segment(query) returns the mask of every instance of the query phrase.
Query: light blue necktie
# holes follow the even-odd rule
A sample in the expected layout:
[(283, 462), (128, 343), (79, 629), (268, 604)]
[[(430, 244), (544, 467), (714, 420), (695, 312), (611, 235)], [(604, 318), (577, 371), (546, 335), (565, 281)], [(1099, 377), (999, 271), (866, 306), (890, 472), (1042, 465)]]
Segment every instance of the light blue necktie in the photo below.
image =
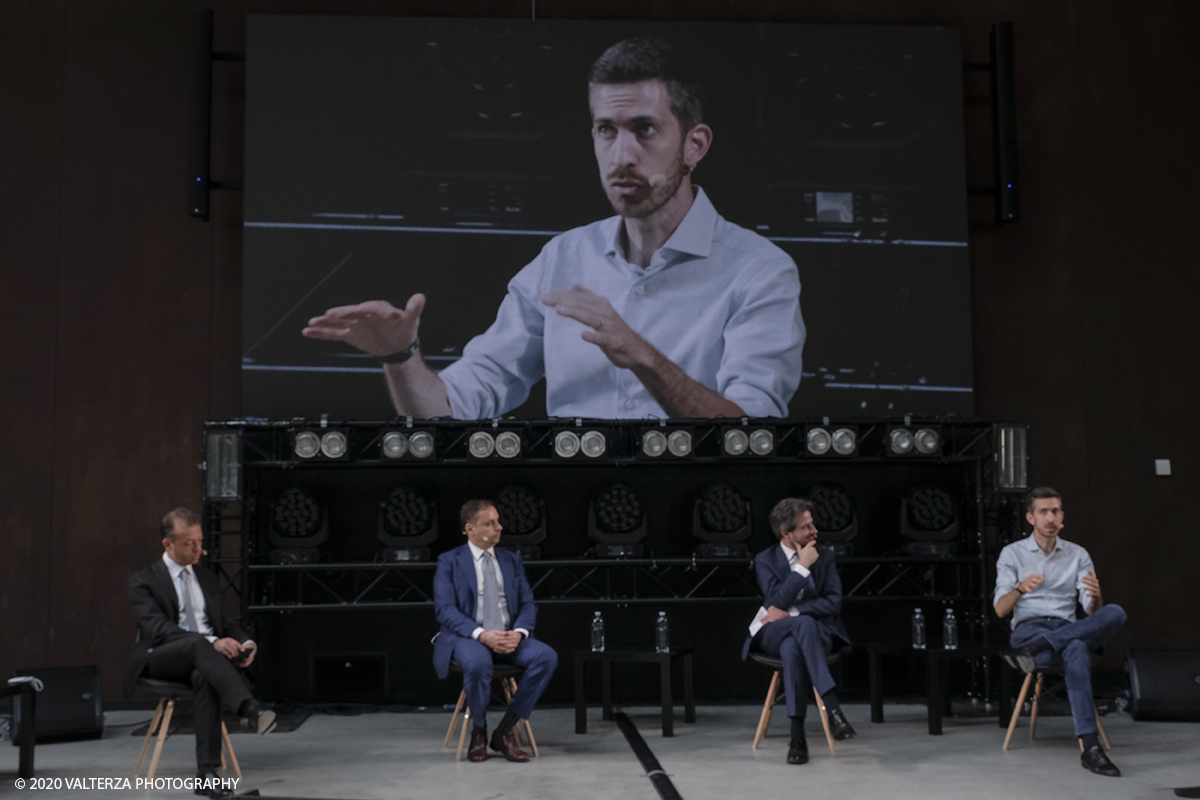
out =
[(481, 565), (483, 578), (483, 587), (481, 600), (483, 612), (481, 625), (486, 630), (505, 630), (503, 615), (500, 606), (500, 599), (496, 569), (496, 562), (492, 553), (484, 551)]
[(183, 589), (182, 594), (181, 610), (183, 614), (183, 628), (188, 631), (199, 632), (199, 624), (192, 603), (191, 575), (189, 570), (186, 568), (181, 571), (181, 581)]

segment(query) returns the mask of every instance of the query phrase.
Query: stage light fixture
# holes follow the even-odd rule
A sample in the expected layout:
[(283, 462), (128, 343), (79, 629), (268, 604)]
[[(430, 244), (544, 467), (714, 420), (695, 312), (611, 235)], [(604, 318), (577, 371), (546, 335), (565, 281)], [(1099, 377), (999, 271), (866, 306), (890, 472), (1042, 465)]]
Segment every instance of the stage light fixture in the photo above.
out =
[(341, 431), (335, 430), (324, 433), (321, 438), (320, 449), (322, 454), (328, 458), (333, 459), (338, 459), (344, 457), (348, 451), (348, 440), (346, 434)]
[(495, 441), (495, 446), (496, 454), (502, 458), (510, 459), (519, 455), (521, 451), (521, 439), (519, 434), (513, 431), (504, 431), (497, 435)]
[(818, 544), (830, 544), (838, 556), (854, 555), (852, 541), (857, 534), (857, 515), (854, 501), (842, 486), (831, 482), (823, 482), (818, 484), (806, 495), (813, 505), (812, 518), (818, 533)]
[(470, 435), (468, 442), (468, 450), (470, 455), (475, 458), (487, 458), (494, 452), (496, 443), (494, 438), (491, 434), (484, 431), (476, 431)]
[(764, 428), (753, 430), (749, 437), (749, 446), (752, 453), (761, 456), (769, 455), (774, 449), (774, 434), (772, 430)]
[(495, 500), (496, 507), (503, 530), (500, 546), (518, 552), (524, 560), (537, 560), (541, 554), (539, 543), (545, 539), (547, 527), (544, 501), (527, 487), (514, 485), (506, 487), (499, 492)]
[(840, 455), (846, 456), (853, 455), (857, 447), (857, 435), (855, 430), (847, 427), (842, 427), (833, 431), (831, 438), (833, 451)]
[(701, 541), (696, 550), (697, 556), (713, 558), (735, 558), (748, 557), (749, 551), (745, 542), (751, 534), (751, 503), (730, 484), (722, 482), (711, 486), (695, 499), (693, 514), (693, 536)]
[(806, 434), (806, 449), (810, 454), (819, 456), (827, 453), (832, 448), (832, 437), (827, 429), (819, 427), (809, 428)]
[(669, 435), (667, 441), (667, 448), (670, 453), (677, 457), (683, 457), (691, 454), (692, 450), (692, 436), (690, 432), (685, 430), (674, 430)]
[(648, 534), (644, 502), (640, 496), (624, 485), (618, 483), (604, 489), (592, 499), (589, 505), (589, 537), (597, 542), (596, 553), (598, 557), (640, 557), (644, 550), (641, 542)]
[(303, 459), (309, 459), (317, 455), (321, 449), (321, 445), (320, 438), (314, 433), (310, 431), (300, 431), (295, 434), (293, 440), (293, 451), (296, 456)]
[(242, 441), (240, 432), (207, 432), (205, 440), (205, 500), (218, 502), (240, 500), (242, 492), (241, 478), (242, 456)]
[(432, 456), (434, 452), (434, 439), (432, 433), (425, 431), (417, 431), (409, 435), (409, 454), (414, 457), (422, 459)]
[(994, 434), (996, 458), (995, 481), (997, 490), (1004, 492), (1025, 492), (1028, 488), (1028, 430), (1025, 426), (1011, 425), (1000, 425), (995, 428)]
[(907, 455), (913, 452), (915, 444), (912, 432), (906, 428), (893, 428), (888, 431), (888, 437), (887, 442), (890, 453), (896, 455)]
[(578, 434), (572, 431), (566, 430), (562, 430), (557, 433), (554, 440), (554, 451), (559, 457), (566, 458), (572, 458), (581, 450), (581, 440)]
[(732, 456), (739, 456), (746, 452), (749, 448), (749, 437), (746, 432), (739, 428), (726, 429), (722, 438), (723, 449), (726, 454)]
[(603, 456), (607, 451), (607, 437), (600, 431), (592, 430), (586, 432), (581, 439), (582, 451), (585, 456), (592, 458), (597, 458)]
[(914, 435), (914, 445), (917, 452), (924, 455), (935, 455), (940, 452), (942, 443), (940, 433), (936, 428), (919, 428)]
[(428, 547), (438, 537), (437, 507), (417, 489), (410, 486), (401, 486), (391, 492), (380, 505), (377, 517), (377, 539), (386, 546), (383, 552), (383, 560), (389, 562), (430, 561), (430, 551)]
[(402, 432), (393, 430), (383, 434), (381, 442), (381, 452), (384, 457), (390, 459), (397, 459), (403, 457), (409, 449), (409, 438)]
[(901, 500), (900, 533), (911, 542), (905, 545), (905, 550), (912, 555), (952, 556), (955, 552), (955, 540), (959, 532), (957, 503), (948, 491), (938, 486), (927, 486), (913, 489)]
[(661, 456), (667, 449), (667, 436), (658, 429), (646, 431), (642, 437), (642, 450), (645, 455), (654, 458)]
[(316, 563), (319, 559), (318, 546), (328, 540), (328, 519), (324, 509), (314, 497), (299, 487), (290, 487), (283, 492), (269, 508), (269, 520), (268, 539), (275, 548), (270, 555), (272, 563), (280, 564), (297, 563)]

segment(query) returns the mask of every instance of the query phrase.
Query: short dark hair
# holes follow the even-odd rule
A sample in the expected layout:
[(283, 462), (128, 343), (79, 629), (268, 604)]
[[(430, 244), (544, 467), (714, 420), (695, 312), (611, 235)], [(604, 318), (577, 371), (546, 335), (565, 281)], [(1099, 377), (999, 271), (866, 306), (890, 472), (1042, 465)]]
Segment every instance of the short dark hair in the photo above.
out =
[(595, 85), (629, 84), (649, 80), (659, 80), (667, 87), (672, 112), (678, 121), (683, 135), (702, 122), (703, 93), (700, 85), (690, 67), (681, 57), (672, 43), (658, 37), (642, 36), (624, 40), (609, 47), (593, 64), (589, 77), (589, 93)]
[(188, 527), (201, 524), (201, 519), (198, 513), (187, 507), (177, 507), (166, 514), (162, 519), (160, 525), (162, 537), (173, 540), (176, 533), (180, 527)]
[(1047, 486), (1039, 486), (1030, 491), (1026, 497), (1026, 513), (1032, 513), (1036, 499), (1059, 499), (1061, 504), (1062, 497), (1059, 492), (1052, 488)]
[(491, 500), (483, 499), (472, 499), (463, 504), (460, 511), (460, 523), (464, 531), (467, 524), (473, 524), (483, 510), (490, 507), (495, 507), (495, 505)]
[(812, 513), (813, 507), (812, 502), (806, 499), (798, 498), (785, 498), (777, 503), (770, 513), (769, 520), (771, 531), (777, 539), (781, 539), (783, 532), (789, 532), (795, 529), (796, 518), (805, 512)]

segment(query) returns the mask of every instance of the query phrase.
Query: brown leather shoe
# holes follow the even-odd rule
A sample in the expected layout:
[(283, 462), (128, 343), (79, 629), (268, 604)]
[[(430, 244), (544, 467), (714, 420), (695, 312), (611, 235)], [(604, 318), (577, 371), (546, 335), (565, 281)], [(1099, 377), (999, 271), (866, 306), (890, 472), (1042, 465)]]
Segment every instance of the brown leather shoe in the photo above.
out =
[(490, 757), (487, 752), (487, 740), (486, 731), (473, 728), (471, 733), (468, 751), (468, 760), (472, 762), (481, 762), (486, 760)]
[(500, 753), (509, 761), (521, 763), (529, 762), (529, 756), (519, 747), (515, 727), (502, 735), (498, 731), (493, 734), (490, 745), (492, 749)]

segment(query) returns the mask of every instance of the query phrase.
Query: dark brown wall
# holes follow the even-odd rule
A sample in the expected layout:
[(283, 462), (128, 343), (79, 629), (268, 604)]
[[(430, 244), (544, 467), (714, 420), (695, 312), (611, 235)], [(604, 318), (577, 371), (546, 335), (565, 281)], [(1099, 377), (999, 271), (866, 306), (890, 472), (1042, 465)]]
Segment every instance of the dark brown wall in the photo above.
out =
[[(0, 370), (0, 675), (22, 666), (99, 663), (112, 695), (134, 630), (124, 595), (127, 576), (159, 554), (156, 520), (172, 505), (199, 503), (200, 422), (237, 414), (241, 198), (214, 192), (212, 222), (185, 217), (186, 140), (190, 3), (155, 0), (66, 3), (61, 0), (10, 0), (0, 5)], [(1191, 230), (1200, 207), (1197, 141), (1200, 7), (1193, 3), (967, 1), (685, 2), (541, 0), (539, 17), (934, 24), (961, 25), (966, 60), (986, 61), (988, 27), (998, 19), (1016, 26), (1023, 221), (997, 229), (987, 199), (972, 199), (971, 251), (978, 411), (1017, 418), (1033, 424), (1035, 480), (1056, 485), (1066, 496), (1069, 536), (1092, 549), (1108, 600), (1125, 604), (1133, 622), (1109, 651), (1120, 654), (1126, 645), (1200, 648), (1200, 589), (1192, 576), (1200, 548), (1185, 500), (1200, 468), (1200, 433), (1186, 415), (1196, 398), (1200, 343)], [(244, 13), (363, 13), (528, 16), (528, 2), (345, 2), (229, 2), (216, 3), (216, 49), (241, 50)], [(214, 71), (214, 179), (240, 177), (242, 75), (240, 66), (219, 64)], [(974, 183), (991, 182), (986, 76), (967, 76), (969, 172)], [(1154, 478), (1152, 459), (1171, 457), (1175, 476)]]

